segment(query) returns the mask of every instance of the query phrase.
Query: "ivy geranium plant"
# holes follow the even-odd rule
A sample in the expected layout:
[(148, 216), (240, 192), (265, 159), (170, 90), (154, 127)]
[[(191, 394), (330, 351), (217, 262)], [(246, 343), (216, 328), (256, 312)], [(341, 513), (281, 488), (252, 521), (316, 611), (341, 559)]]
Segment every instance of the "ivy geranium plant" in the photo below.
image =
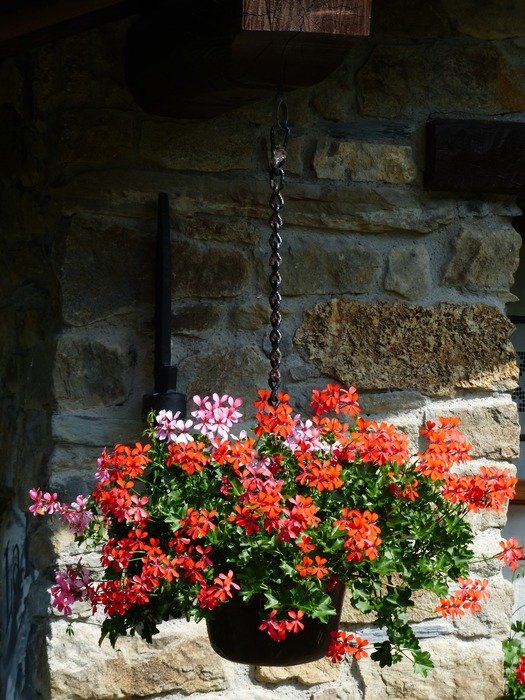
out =
[[(413, 456), (408, 452), (407, 437), (388, 424), (362, 418), (356, 390), (329, 384), (325, 389), (312, 391), (312, 418), (295, 415), (286, 394), (280, 394), (276, 408), (268, 403), (269, 391), (259, 391), (254, 435), (230, 432), (241, 417), (241, 400), (228, 396), (194, 397), (193, 421), (167, 411), (150, 415), (144, 441), (104, 450), (98, 462), (94, 491), (70, 504), (60, 503), (58, 494), (31, 489), (33, 515), (56, 515), (68, 524), (79, 543), (90, 543), (100, 550), (100, 575), (78, 562), (57, 573), (51, 592), (54, 606), (68, 617), (75, 601), (88, 601), (106, 614), (101, 633), (113, 643), (121, 635), (138, 633), (150, 641), (160, 621), (183, 616), (197, 621), (214, 615), (214, 611), (238, 595), (247, 602), (259, 595), (264, 605), (259, 629), (277, 641), (301, 632), (309, 617), (325, 621), (335, 614), (329, 592), (339, 582), (345, 585), (352, 604), (362, 612), (372, 613), (389, 638), (371, 649), (367, 641), (346, 630), (334, 633), (327, 655), (335, 662), (349, 654), (358, 659), (369, 654), (384, 667), (408, 655), (419, 673), (426, 674), (432, 663), (406, 620), (414, 591), (429, 590), (441, 597), (436, 610), (446, 617), (478, 612), (489, 596), (487, 579), (468, 579), (473, 533), (464, 516), (468, 511), (499, 510), (513, 494), (516, 480), (508, 470), (483, 467), (475, 473), (456, 472), (455, 465), (468, 461), (470, 446), (458, 428), (459, 419), (444, 417), (421, 428), (427, 448)], [(499, 557), (509, 557), (505, 543)]]

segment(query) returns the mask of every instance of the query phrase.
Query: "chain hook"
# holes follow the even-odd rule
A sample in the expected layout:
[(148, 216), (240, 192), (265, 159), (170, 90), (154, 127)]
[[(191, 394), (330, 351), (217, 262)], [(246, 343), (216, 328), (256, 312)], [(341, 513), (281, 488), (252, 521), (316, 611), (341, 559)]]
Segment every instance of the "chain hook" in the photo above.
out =
[(282, 318), (280, 313), (281, 301), (280, 287), (281, 283), (280, 266), (281, 262), (280, 247), (282, 240), (280, 233), (283, 223), (280, 211), (284, 205), (284, 199), (281, 192), (284, 186), (284, 165), (287, 155), (287, 149), (290, 132), (290, 128), (288, 124), (288, 110), (283, 91), (277, 90), (274, 112), (274, 122), (270, 130), (270, 154), (269, 183), (272, 191), (269, 201), (269, 205), (272, 211), (269, 220), (271, 231), (269, 242), (271, 253), (269, 260), (271, 271), (269, 278), (271, 289), (269, 300), (271, 311), (270, 319), (271, 329), (269, 337), (272, 348), (269, 356), (271, 367), (268, 382), (270, 389), (269, 404), (275, 408), (279, 405), (278, 391), (281, 379), (280, 366), (282, 355), (279, 345), (281, 338), (280, 326)]

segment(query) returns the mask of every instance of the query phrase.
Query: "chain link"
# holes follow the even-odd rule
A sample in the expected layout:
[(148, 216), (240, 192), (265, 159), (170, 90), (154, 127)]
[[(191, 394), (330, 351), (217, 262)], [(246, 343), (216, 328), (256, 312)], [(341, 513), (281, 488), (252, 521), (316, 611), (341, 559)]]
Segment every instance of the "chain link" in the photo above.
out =
[(269, 278), (271, 290), (269, 297), (271, 312), (270, 318), (271, 330), (269, 336), (271, 347), (269, 358), (271, 367), (268, 382), (270, 389), (269, 404), (274, 407), (279, 406), (278, 392), (281, 380), (280, 367), (282, 356), (279, 346), (282, 336), (280, 330), (282, 317), (280, 311), (282, 298), (279, 290), (281, 285), (280, 265), (282, 260), (280, 253), (280, 247), (282, 243), (280, 232), (283, 222), (280, 212), (284, 205), (284, 199), (281, 193), (285, 182), (284, 164), (287, 156), (287, 148), (290, 131), (288, 124), (288, 114), (286, 102), (282, 95), (278, 94), (276, 100), (275, 121), (270, 130), (270, 143), (271, 153), (269, 175), (269, 182), (272, 192), (269, 199), (269, 205), (272, 212), (269, 219), (271, 231), (269, 242), (271, 253), (269, 260), (271, 271)]

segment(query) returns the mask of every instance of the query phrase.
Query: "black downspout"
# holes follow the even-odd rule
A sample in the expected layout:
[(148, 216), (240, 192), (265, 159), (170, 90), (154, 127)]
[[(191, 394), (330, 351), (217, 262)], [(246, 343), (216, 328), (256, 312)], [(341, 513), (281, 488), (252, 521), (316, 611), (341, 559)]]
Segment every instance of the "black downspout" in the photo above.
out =
[(158, 202), (158, 226), (156, 250), (155, 289), (155, 345), (154, 368), (154, 392), (143, 396), (143, 413), (146, 417), (152, 409), (157, 413), (162, 409), (180, 413), (181, 418), (186, 417), (186, 395), (176, 391), (177, 375), (177, 367), (171, 365), (171, 280), (172, 276), (171, 261), (171, 245), (168, 197), (166, 193), (159, 193)]

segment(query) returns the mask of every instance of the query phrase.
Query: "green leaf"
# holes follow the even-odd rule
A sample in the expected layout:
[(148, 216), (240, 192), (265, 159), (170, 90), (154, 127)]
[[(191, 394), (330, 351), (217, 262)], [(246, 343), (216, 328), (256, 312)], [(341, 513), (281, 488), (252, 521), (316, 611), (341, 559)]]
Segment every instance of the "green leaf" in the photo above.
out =
[(413, 652), (413, 669), (416, 674), (421, 676), (426, 677), (430, 671), (434, 666), (428, 651), (421, 650)]
[(391, 643), (388, 640), (374, 646), (376, 650), (371, 655), (372, 659), (379, 662), (380, 667), (391, 666), (393, 662)]

